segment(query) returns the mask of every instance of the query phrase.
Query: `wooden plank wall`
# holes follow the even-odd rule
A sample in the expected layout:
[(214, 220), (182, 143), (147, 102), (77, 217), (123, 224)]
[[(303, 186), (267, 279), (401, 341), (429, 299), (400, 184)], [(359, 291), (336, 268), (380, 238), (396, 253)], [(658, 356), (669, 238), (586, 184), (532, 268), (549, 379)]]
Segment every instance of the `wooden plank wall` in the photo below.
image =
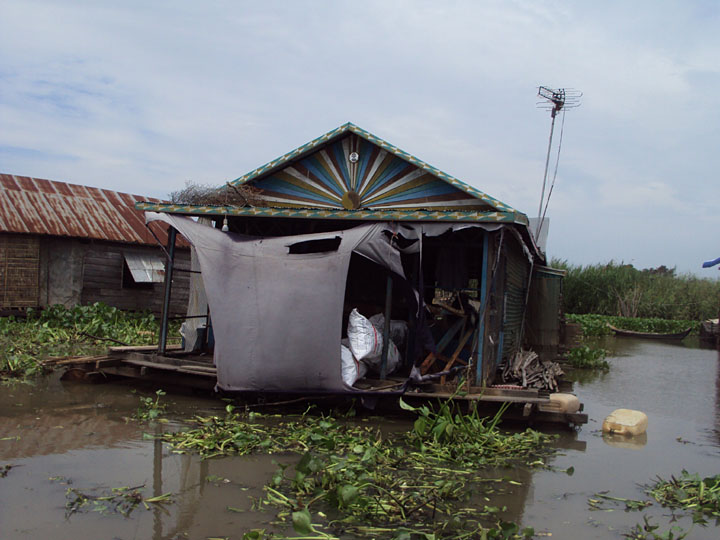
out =
[[(146, 288), (134, 288), (123, 285), (124, 253), (150, 254), (165, 258), (164, 254), (160, 248), (107, 243), (91, 243), (84, 254), (82, 304), (101, 302), (126, 310), (141, 310), (148, 309), (157, 314), (161, 313), (164, 290), (164, 283), (154, 283)], [(174, 275), (171, 299), (171, 315), (185, 315), (187, 307), (190, 273), (177, 271)], [(177, 249), (175, 268), (190, 270), (190, 254), (188, 249)]]
[(39, 299), (39, 269), (40, 265), (39, 248), (39, 238), (34, 235), (10, 234), (0, 234), (0, 309), (37, 307)]

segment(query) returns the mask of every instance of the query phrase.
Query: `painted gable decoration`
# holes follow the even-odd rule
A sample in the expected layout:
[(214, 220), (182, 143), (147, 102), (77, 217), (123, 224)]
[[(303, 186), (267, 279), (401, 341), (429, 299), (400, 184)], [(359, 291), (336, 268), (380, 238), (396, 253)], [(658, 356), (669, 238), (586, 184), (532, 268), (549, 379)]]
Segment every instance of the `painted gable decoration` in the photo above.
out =
[(436, 210), (512, 211), (509, 207), (355, 126), (348, 123), (234, 181), (235, 185), (246, 184), (260, 189), (264, 200), (268, 206), (288, 208), (407, 210), (431, 209)]

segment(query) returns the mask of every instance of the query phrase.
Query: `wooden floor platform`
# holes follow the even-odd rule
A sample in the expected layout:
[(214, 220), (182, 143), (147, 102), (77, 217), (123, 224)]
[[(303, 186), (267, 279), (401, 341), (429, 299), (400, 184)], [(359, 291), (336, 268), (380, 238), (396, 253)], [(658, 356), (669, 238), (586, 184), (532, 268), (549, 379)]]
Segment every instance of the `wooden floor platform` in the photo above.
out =
[[(168, 347), (164, 355), (158, 354), (156, 346), (139, 347), (111, 347), (105, 355), (59, 359), (46, 363), (67, 369), (62, 378), (95, 382), (105, 382), (122, 378), (134, 379), (166, 388), (173, 387), (213, 391), (216, 384), (216, 369), (213, 364), (212, 355), (182, 352), (179, 347)], [(355, 384), (356, 392), (349, 392), (338, 397), (361, 397), (371, 400), (392, 397), (395, 402), (400, 394), (406, 402), (418, 402), (439, 399), (452, 399), (470, 406), (491, 410), (506, 402), (512, 403), (508, 416), (521, 420), (556, 423), (577, 426), (587, 423), (589, 417), (581, 410), (574, 413), (563, 412), (558, 403), (551, 401), (548, 394), (534, 389), (482, 387), (469, 386), (459, 393), (454, 385), (425, 383), (403, 390), (407, 379), (394, 377), (384, 380), (362, 379)]]

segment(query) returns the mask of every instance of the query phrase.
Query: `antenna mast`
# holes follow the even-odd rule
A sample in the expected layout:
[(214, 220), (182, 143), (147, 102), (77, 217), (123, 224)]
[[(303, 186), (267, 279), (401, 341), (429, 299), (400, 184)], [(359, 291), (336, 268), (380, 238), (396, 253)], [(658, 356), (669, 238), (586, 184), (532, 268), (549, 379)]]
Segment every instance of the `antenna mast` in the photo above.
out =
[[(556, 116), (561, 110), (563, 113), (563, 120), (562, 124), (564, 129), (564, 118), (565, 110), (569, 108), (575, 108), (579, 106), (582, 92), (571, 89), (554, 89), (543, 86), (538, 87), (538, 96), (543, 99), (537, 103), (538, 107), (546, 110), (550, 110), (551, 114), (551, 126), (540, 201), (538, 213), (539, 220), (535, 234), (536, 239), (539, 239), (540, 234), (551, 195), (553, 189), (558, 168), (560, 151), (562, 142), (562, 128), (558, 146), (558, 150), (555, 165), (555, 169), (552, 183), (546, 201), (545, 194), (554, 130)], [(546, 204), (543, 211), (543, 203)]]

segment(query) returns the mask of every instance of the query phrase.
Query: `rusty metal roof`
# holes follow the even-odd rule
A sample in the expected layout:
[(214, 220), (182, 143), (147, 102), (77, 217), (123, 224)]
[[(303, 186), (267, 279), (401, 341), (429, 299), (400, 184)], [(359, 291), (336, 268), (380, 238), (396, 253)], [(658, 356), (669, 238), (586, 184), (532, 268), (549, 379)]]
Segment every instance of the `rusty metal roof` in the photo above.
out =
[[(0, 173), (0, 232), (6, 232), (84, 238), (128, 243), (157, 245), (156, 241), (146, 227), (143, 212), (135, 209), (135, 203), (141, 201), (163, 202), (158, 199), (67, 183)], [(167, 228), (154, 223), (150, 225), (161, 242), (167, 242)]]

